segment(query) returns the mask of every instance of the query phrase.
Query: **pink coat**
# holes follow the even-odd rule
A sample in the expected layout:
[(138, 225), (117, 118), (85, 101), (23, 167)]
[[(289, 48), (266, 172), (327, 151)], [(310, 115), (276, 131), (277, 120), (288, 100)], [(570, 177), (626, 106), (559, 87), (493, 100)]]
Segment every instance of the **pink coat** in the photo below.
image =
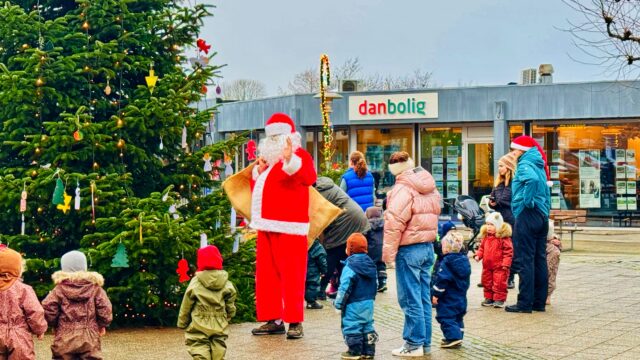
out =
[(44, 311), (38, 300), (36, 295), (32, 288), (18, 280), (13, 283), (8, 289), (0, 292), (0, 359), (35, 359), (34, 347), (32, 335), (41, 335), (45, 333), (47, 329), (47, 323), (44, 316)]
[(438, 225), (438, 216), (441, 211), (440, 204), (441, 196), (436, 188), (434, 179), (430, 173), (421, 167), (417, 167), (402, 172), (396, 178), (396, 184), (387, 195), (387, 209), (384, 215), (385, 220), (384, 233), (383, 258), (384, 262), (394, 262), (399, 246), (421, 243), (434, 242), (436, 238)]

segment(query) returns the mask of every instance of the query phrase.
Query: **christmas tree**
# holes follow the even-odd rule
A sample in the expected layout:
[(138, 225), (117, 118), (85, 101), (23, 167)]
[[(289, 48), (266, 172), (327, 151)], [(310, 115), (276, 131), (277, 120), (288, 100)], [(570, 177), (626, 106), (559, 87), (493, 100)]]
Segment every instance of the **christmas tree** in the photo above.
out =
[[(245, 140), (241, 137), (205, 146), (203, 138), (211, 127), (215, 108), (199, 109), (193, 106), (205, 96), (220, 68), (209, 62), (215, 54), (205, 39), (199, 39), (199, 30), (213, 7), (202, 4), (188, 5), (175, 1), (126, 2), (110, 0), (63, 2), (55, 0), (6, 1), (0, 8), (0, 119), (0, 227), (0, 241), (22, 252), (27, 259), (25, 279), (42, 298), (52, 286), (49, 274), (58, 269), (60, 256), (68, 251), (80, 248), (88, 254), (92, 268), (105, 276), (105, 287), (114, 304), (115, 320), (121, 323), (173, 324), (185, 284), (180, 284), (175, 270), (181, 258), (195, 265), (195, 255), (203, 232), (223, 252), (226, 267), (239, 289), (240, 318), (249, 320), (252, 315), (253, 242), (243, 242), (237, 254), (232, 254), (233, 236), (229, 220), (230, 205), (220, 190), (219, 178), (204, 166), (203, 157), (216, 161), (233, 154)], [(112, 261), (119, 263), (127, 255), (129, 267), (112, 267)], [(222, 170), (225, 165), (218, 162), (214, 171)]]

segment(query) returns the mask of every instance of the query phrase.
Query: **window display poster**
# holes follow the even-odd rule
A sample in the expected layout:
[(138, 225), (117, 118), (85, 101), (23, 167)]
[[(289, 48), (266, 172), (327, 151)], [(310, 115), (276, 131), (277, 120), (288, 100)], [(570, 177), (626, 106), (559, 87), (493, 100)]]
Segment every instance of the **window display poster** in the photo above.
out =
[(559, 163), (560, 161), (560, 150), (552, 150), (552, 163)]
[(447, 198), (454, 198), (458, 196), (459, 194), (459, 185), (457, 181), (448, 181), (447, 184)]
[(617, 198), (617, 210), (627, 210), (627, 205), (626, 198), (621, 196), (620, 196), (618, 197)]
[(553, 179), (559, 179), (559, 166), (557, 165), (551, 165), (550, 167), (549, 165), (550, 171), (550, 178)]
[(626, 193), (630, 195), (636, 195), (636, 182), (634, 181), (627, 181), (626, 184)]
[(458, 180), (458, 164), (456, 163), (447, 163), (447, 170), (446, 168), (447, 174), (447, 180), (449, 181)]
[(434, 163), (433, 165), (432, 163), (432, 174), (435, 180), (443, 180), (444, 168), (442, 163), (438, 164)]
[(441, 181), (436, 181), (436, 187), (439, 193), (441, 194), (442, 198), (445, 198), (444, 193), (443, 182)]
[(621, 163), (626, 162), (626, 153), (625, 149), (616, 149), (615, 152), (615, 159), (617, 163)]
[(459, 155), (459, 151), (458, 146), (447, 146), (446, 150), (447, 152), (446, 157), (447, 155), (447, 162), (456, 163), (457, 165)]
[(443, 161), (443, 146), (433, 146), (432, 149), (432, 163), (442, 163)]
[(616, 166), (616, 179), (625, 179), (626, 177), (626, 167), (624, 166)]
[(636, 178), (636, 170), (635, 166), (629, 165), (627, 165), (626, 168), (626, 178), (635, 180)]
[(623, 180), (622, 181), (618, 180), (616, 182), (616, 194), (621, 195), (622, 195), (626, 194), (627, 190), (627, 182)]
[(600, 179), (600, 154), (599, 150), (579, 150), (579, 174), (580, 178), (596, 179)]
[(553, 183), (551, 191), (552, 194), (560, 194), (561, 192), (560, 181), (553, 181)]
[(600, 198), (600, 194), (601, 188), (600, 179), (586, 179), (580, 178), (580, 208), (601, 208)]
[(634, 195), (634, 197), (627, 197), (626, 202), (628, 211), (629, 210), (637, 210), (637, 199)]
[(635, 150), (633, 149), (627, 149), (626, 152), (626, 162), (629, 163), (635, 163)]
[(558, 196), (551, 196), (551, 208), (554, 209), (559, 209), (561, 208), (560, 197)]

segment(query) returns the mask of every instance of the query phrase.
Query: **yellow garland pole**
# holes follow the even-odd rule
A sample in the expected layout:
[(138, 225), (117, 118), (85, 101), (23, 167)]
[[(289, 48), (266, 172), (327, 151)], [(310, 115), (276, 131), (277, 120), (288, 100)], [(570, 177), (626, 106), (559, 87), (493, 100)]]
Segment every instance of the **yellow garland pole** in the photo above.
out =
[(323, 140), (324, 142), (322, 151), (323, 161), (320, 165), (325, 172), (331, 170), (332, 157), (334, 153), (333, 142), (333, 130), (329, 115), (329, 105), (326, 98), (326, 89), (330, 84), (330, 72), (329, 59), (326, 54), (322, 54), (320, 58), (320, 99), (321, 97), (320, 107), (322, 115), (323, 129)]

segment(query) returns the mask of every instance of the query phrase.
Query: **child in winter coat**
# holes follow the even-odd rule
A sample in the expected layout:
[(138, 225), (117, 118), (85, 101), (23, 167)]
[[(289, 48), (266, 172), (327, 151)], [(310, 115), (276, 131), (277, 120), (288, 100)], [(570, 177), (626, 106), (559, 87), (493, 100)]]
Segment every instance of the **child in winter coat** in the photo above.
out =
[(549, 229), (547, 238), (546, 253), (548, 273), (548, 295), (546, 301), (546, 305), (551, 305), (550, 298), (556, 287), (556, 280), (562, 247), (561, 241), (554, 231), (554, 225), (553, 220), (549, 220)]
[(382, 208), (373, 206), (366, 209), (365, 214), (369, 222), (371, 228), (366, 234), (368, 245), (368, 254), (376, 265), (377, 270), (378, 292), (383, 292), (387, 290), (387, 286), (386, 284), (387, 280), (386, 265), (384, 261), (382, 261), (382, 253), (384, 230), (384, 221)]
[(228, 279), (228, 273), (222, 269), (223, 260), (218, 248), (211, 244), (198, 250), (197, 259), (197, 272), (187, 288), (180, 308), (177, 326), (185, 330), (186, 344), (189, 348), (189, 354), (195, 359), (219, 360), (224, 358), (226, 351), (226, 340), (229, 335), (229, 320), (235, 316), (236, 312), (235, 302), (236, 298), (236, 291), (232, 283)]
[(321, 292), (320, 285), (321, 281), (321, 277), (326, 276), (327, 268), (327, 254), (325, 250), (318, 240), (317, 238), (308, 250), (307, 271), (305, 289), (305, 301), (307, 302), (306, 309), (321, 309), (324, 307), (319, 303), (317, 301)]
[[(433, 285), (435, 284), (436, 276), (438, 272), (441, 261), (443, 257), (442, 246), (442, 239), (448, 234), (452, 231), (456, 230), (455, 223), (448, 221), (439, 226), (438, 233), (438, 237), (434, 244), (434, 254), (436, 255), (436, 259), (432, 270), (431, 283), (431, 294), (433, 297), (434, 293)], [(435, 307), (435, 304), (432, 305)]]
[(481, 244), (474, 258), (477, 261), (482, 260), (483, 269), (481, 276), (485, 299), (480, 305), (488, 307), (502, 308), (507, 297), (507, 283), (513, 256), (513, 248), (511, 238), (512, 231), (510, 225), (504, 221), (501, 214), (497, 212), (493, 212), (488, 215), (480, 231)]
[(345, 261), (335, 302), (335, 307), (342, 310), (342, 332), (349, 350), (341, 354), (343, 359), (373, 359), (375, 355), (375, 347), (378, 337), (373, 325), (374, 301), (377, 290), (375, 265), (367, 253), (368, 249), (367, 240), (360, 232), (350, 235), (347, 241), (346, 253), (348, 257)]
[(16, 360), (35, 359), (34, 345), (32, 335), (36, 335), (41, 340), (47, 329), (47, 325), (42, 307), (39, 302), (35, 293), (31, 287), (23, 283), (20, 279), (23, 270), (22, 265), (22, 255), (0, 243), (0, 359)]
[(432, 302), (436, 305), (436, 319), (440, 324), (444, 338), (441, 343), (441, 348), (456, 348), (461, 346), (464, 334), (464, 327), (463, 318), (466, 313), (467, 305), (466, 295), (470, 282), (471, 267), (466, 254), (460, 252), (463, 247), (463, 236), (454, 231), (448, 233), (441, 241), (443, 254), (433, 288)]
[(112, 306), (103, 288), (104, 280), (101, 274), (87, 271), (87, 258), (81, 251), (72, 251), (63, 255), (61, 259), (61, 271), (55, 272), (52, 276), (55, 286), (42, 303), (45, 311), (45, 316), (48, 323), (54, 330), (55, 337), (51, 348), (54, 359), (69, 359), (73, 358), (102, 359), (100, 337), (104, 335), (107, 327), (112, 322)]

